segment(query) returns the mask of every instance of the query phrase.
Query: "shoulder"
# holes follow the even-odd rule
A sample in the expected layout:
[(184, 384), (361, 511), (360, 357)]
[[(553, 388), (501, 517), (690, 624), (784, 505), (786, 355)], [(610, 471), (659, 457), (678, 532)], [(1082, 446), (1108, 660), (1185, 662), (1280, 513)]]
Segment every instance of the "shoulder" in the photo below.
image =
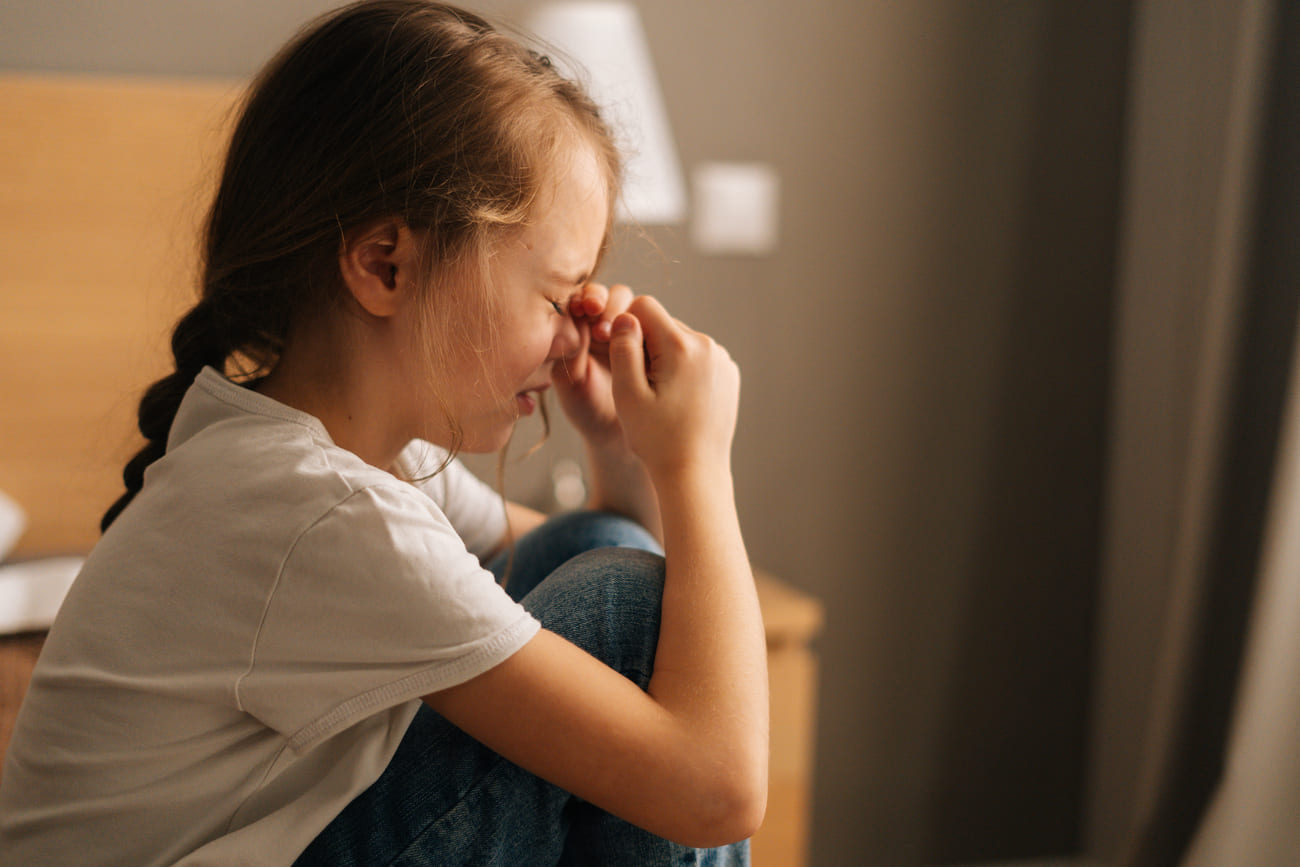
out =
[(269, 508), (281, 517), (291, 512), (300, 516), (323, 512), (357, 491), (376, 485), (406, 490), (407, 494), (418, 495), (414, 488), (335, 444), (319, 419), (229, 381), (210, 368), (203, 371), (188, 392), (172, 427), (166, 453), (150, 470), (144, 495), (170, 481), (188, 497), (216, 500), (205, 504), (225, 512), (257, 515)]
[(286, 554), (286, 570), (322, 577), (331, 574), (342, 574), (354, 588), (366, 583), (367, 576), (389, 589), (402, 582), (427, 587), (481, 572), (477, 558), (470, 554), (457, 532), (436, 504), (410, 485), (391, 478), (359, 486), (333, 502), (322, 502), (318, 516), (302, 529)]

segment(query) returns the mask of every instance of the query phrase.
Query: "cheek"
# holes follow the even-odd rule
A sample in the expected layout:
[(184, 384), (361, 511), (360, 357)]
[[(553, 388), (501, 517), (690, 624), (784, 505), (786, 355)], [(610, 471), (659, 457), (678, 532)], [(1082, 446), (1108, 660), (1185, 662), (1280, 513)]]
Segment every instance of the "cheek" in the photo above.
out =
[(512, 386), (511, 393), (525, 380), (530, 379), (545, 362), (550, 355), (555, 339), (552, 328), (535, 326), (525, 329), (516, 329), (500, 335), (501, 342), (498, 369), (500, 378)]
[(521, 355), (525, 357), (534, 370), (552, 356), (557, 340), (556, 317), (551, 316), (536, 325), (524, 334), (520, 335), (518, 345)]

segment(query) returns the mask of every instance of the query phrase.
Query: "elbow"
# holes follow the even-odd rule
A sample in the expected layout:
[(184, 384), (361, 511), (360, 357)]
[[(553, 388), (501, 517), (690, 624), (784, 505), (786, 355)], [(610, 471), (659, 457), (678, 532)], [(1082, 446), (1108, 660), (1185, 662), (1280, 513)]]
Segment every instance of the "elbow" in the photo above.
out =
[(729, 773), (717, 779), (686, 820), (682, 838), (676, 842), (698, 848), (715, 848), (748, 839), (758, 831), (765, 817), (768, 793), (766, 763), (762, 763), (761, 769), (755, 769), (753, 773)]
[(719, 820), (719, 836), (727, 842), (713, 845), (725, 845), (750, 838), (758, 831), (764, 821), (767, 804), (767, 786), (765, 778), (761, 784), (752, 787), (745, 791), (735, 793), (728, 802), (725, 816)]

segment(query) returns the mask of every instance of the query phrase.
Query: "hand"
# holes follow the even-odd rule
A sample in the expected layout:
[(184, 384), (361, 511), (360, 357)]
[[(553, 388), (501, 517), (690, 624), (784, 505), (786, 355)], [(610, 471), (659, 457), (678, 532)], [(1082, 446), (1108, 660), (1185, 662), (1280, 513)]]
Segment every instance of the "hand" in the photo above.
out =
[(669, 315), (660, 303), (648, 296), (640, 296), (630, 303), (627, 311), (614, 318), (609, 346), (609, 359), (615, 405), (629, 447), (645, 464), (653, 476), (692, 467), (729, 470), (731, 445), (737, 417), (740, 373), (727, 351), (706, 335), (695, 331)]
[(597, 283), (589, 283), (570, 301), (569, 314), (586, 334), (582, 349), (574, 356), (556, 364), (552, 371), (552, 379), (560, 402), (566, 414), (590, 446), (602, 449), (624, 448), (623, 434), (614, 403), (609, 358), (609, 343), (613, 320), (631, 306), (634, 295), (629, 287), (619, 284), (610, 287)]

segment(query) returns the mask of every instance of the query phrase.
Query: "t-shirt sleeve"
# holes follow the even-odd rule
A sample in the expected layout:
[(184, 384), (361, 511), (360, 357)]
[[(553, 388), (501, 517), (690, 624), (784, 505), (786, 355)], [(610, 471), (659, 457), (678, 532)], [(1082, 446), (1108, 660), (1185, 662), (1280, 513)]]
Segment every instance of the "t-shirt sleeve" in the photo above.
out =
[(446, 459), (446, 451), (423, 440), (413, 440), (401, 453), (398, 460), (399, 470), (409, 479), (417, 479), (414, 484), (434, 501), (461, 537), (470, 552), (481, 557), (499, 547), (506, 535), (507, 523), (502, 496), (475, 475), (458, 460), (453, 460), (440, 472), (427, 479), (421, 477), (434, 472)]
[(512, 600), (466, 548), (452, 526), (428, 499), (405, 485), (367, 487), (347, 497), (302, 533), (286, 558), (265, 609), (249, 667), (236, 688), (241, 708), (289, 738), (292, 748), (302, 751), (325, 737), (377, 711), (468, 680), (507, 659), (536, 633), (540, 625)]

